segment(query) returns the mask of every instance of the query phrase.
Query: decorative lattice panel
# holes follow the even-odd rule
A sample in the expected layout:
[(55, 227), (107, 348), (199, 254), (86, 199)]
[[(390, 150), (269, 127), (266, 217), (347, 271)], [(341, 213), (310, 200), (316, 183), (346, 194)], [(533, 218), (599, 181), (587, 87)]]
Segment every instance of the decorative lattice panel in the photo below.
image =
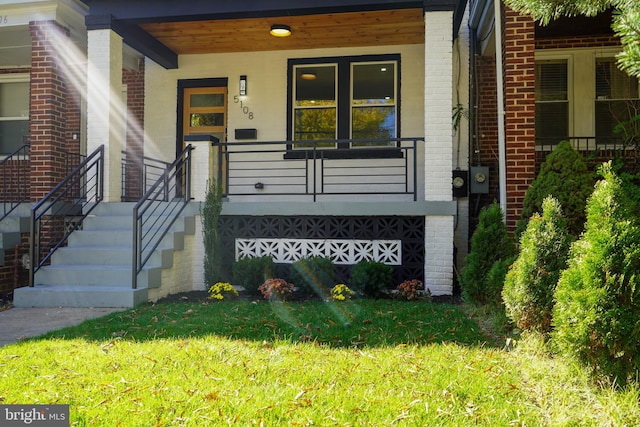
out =
[(290, 264), (307, 257), (318, 256), (331, 258), (334, 264), (352, 265), (364, 260), (372, 260), (382, 262), (389, 265), (402, 265), (402, 245), (400, 240), (362, 240), (318, 239), (293, 239), (259, 238), (250, 239), (236, 238), (235, 243), (235, 256), (236, 260), (247, 257), (269, 256), (277, 263)]
[[(218, 220), (223, 246), (223, 274), (231, 281), (231, 267), (236, 258), (236, 241), (245, 241), (247, 247), (243, 251), (259, 251), (284, 261), (276, 261), (282, 268), (282, 274), (287, 274), (289, 265), (304, 252), (309, 256), (332, 256), (337, 272), (346, 280), (349, 273), (350, 265), (360, 260), (365, 255), (373, 253), (372, 242), (377, 242), (378, 255), (384, 263), (386, 259), (393, 259), (394, 273), (394, 280), (398, 283), (406, 279), (422, 279), (424, 272), (425, 227), (423, 217), (376, 216), (361, 217), (343, 216), (338, 217), (332, 216), (223, 216)], [(345, 245), (345, 241), (353, 241), (353, 252)], [(259, 240), (261, 245), (259, 249), (253, 249), (250, 245), (257, 245)], [(285, 255), (280, 259), (281, 249)], [(386, 245), (382, 242), (394, 242)], [(332, 252), (327, 255), (327, 248)]]

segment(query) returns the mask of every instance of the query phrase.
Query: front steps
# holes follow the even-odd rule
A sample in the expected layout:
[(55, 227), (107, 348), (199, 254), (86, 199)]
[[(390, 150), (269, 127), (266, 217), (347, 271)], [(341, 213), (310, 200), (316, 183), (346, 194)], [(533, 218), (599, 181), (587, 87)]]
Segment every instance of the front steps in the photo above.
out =
[(31, 205), (25, 203), (17, 206), (16, 209), (0, 222), (0, 266), (5, 266), (5, 253), (12, 250), (21, 243), (21, 234), (29, 232)]
[(102, 202), (85, 220), (82, 230), (75, 231), (69, 236), (68, 245), (57, 250), (52, 256), (51, 265), (43, 267), (36, 273), (34, 287), (17, 288), (14, 293), (14, 307), (133, 307), (149, 300), (149, 290), (161, 287), (162, 270), (173, 268), (174, 251), (183, 250), (185, 234), (195, 234), (195, 216), (184, 212), (177, 220), (137, 277), (137, 288), (132, 290), (132, 232), (133, 222), (132, 215), (133, 203), (108, 203)]

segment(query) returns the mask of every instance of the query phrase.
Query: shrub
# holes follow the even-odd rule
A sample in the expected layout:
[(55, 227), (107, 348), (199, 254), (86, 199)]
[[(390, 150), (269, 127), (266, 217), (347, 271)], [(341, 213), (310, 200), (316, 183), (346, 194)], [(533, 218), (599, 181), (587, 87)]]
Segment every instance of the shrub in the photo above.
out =
[(204, 202), (201, 206), (200, 212), (203, 231), (203, 240), (205, 253), (204, 260), (204, 283), (214, 283), (222, 279), (222, 242), (220, 237), (219, 222), (220, 213), (222, 208), (222, 189), (214, 179), (208, 183)]
[(525, 229), (529, 219), (535, 212), (542, 213), (542, 203), (547, 196), (551, 195), (558, 200), (563, 209), (567, 222), (569, 233), (576, 237), (580, 235), (584, 226), (586, 201), (593, 190), (594, 181), (593, 174), (588, 170), (587, 165), (582, 155), (571, 147), (570, 142), (564, 141), (557, 145), (542, 164), (539, 173), (525, 194), (521, 215), (516, 234), (520, 235)]
[(208, 292), (209, 294), (209, 298), (214, 300), (221, 301), (225, 299), (235, 299), (239, 296), (237, 291), (230, 283), (224, 282), (217, 282), (209, 288)]
[(339, 301), (349, 300), (353, 298), (355, 294), (349, 287), (344, 284), (336, 284), (331, 290), (331, 295), (334, 300)]
[(625, 384), (629, 378), (640, 374), (640, 277), (640, 229), (636, 213), (629, 208), (635, 206), (627, 198), (620, 180), (611, 170), (610, 165), (604, 165), (601, 170), (604, 179), (596, 184), (594, 192), (587, 204), (587, 220), (584, 233), (572, 246), (567, 269), (562, 273), (555, 292), (556, 303), (553, 312), (553, 342), (557, 350), (576, 357), (598, 374), (613, 380), (620, 385)]
[[(397, 297), (408, 301), (415, 300), (420, 297), (420, 292), (424, 291), (424, 285), (422, 281), (415, 279), (411, 280), (406, 280), (401, 283), (396, 287), (397, 292)], [(430, 299), (430, 294), (427, 289), (425, 293)]]
[(290, 281), (299, 288), (301, 293), (309, 295), (314, 293), (323, 298), (327, 298), (333, 285), (336, 283), (336, 276), (334, 266), (331, 258), (325, 257), (316, 257), (318, 256), (301, 259), (292, 264), (290, 274)]
[(550, 332), (554, 292), (561, 273), (565, 269), (571, 240), (559, 202), (554, 197), (547, 197), (543, 203), (543, 210), (542, 215), (535, 213), (529, 222), (526, 231), (522, 234), (520, 244), (520, 253), (511, 270), (507, 273), (502, 294), (507, 316), (520, 328), (545, 333)]
[(265, 299), (271, 300), (288, 301), (293, 294), (293, 285), (287, 282), (283, 279), (275, 278), (270, 278), (272, 279), (267, 279), (264, 283), (260, 285), (258, 289), (262, 294)]
[(364, 296), (372, 298), (380, 298), (385, 295), (385, 291), (392, 286), (392, 280), (393, 268), (381, 262), (366, 260), (356, 263), (351, 270), (351, 285), (360, 291)]
[(494, 203), (487, 208), (483, 208), (480, 214), (479, 223), (471, 239), (471, 250), (465, 260), (466, 264), (460, 272), (459, 279), (463, 297), (467, 301), (479, 305), (493, 304), (497, 301), (501, 301), (502, 283), (493, 283), (490, 287), (488, 280), (490, 271), (496, 261), (507, 260), (515, 254), (515, 248), (513, 240), (508, 234), (503, 219), (503, 214), (498, 204)]
[(242, 286), (250, 295), (259, 295), (258, 287), (266, 280), (275, 276), (275, 264), (270, 256), (266, 256), (251, 258), (243, 258), (235, 262), (232, 267), (233, 280), (235, 284)]

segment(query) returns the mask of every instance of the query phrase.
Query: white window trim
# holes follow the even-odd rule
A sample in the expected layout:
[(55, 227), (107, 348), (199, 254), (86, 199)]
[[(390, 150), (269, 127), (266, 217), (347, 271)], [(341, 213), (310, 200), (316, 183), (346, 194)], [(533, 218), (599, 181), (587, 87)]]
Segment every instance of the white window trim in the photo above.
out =
[(545, 51), (541, 51), (535, 53), (535, 62), (565, 60), (567, 61), (567, 91), (568, 113), (568, 118), (569, 122), (567, 127), (569, 135), (573, 135), (575, 130), (574, 125), (575, 122), (574, 117), (574, 60), (574, 55), (565, 51), (557, 52)]
[[(30, 73), (13, 73), (11, 74), (0, 74), (0, 84), (15, 83), (30, 83)], [(15, 117), (0, 117), (0, 121), (14, 121), (19, 120), (30, 121), (30, 112), (28, 112), (26, 117), (21, 116)], [(0, 154), (0, 160), (3, 160), (8, 157), (7, 154), (9, 153)]]
[(394, 119), (395, 123), (394, 124), (395, 135), (391, 138), (397, 138), (398, 132), (398, 76), (398, 60), (382, 60), (380, 61), (352, 62), (350, 64), (350, 92), (349, 96), (350, 100), (349, 119), (349, 134), (353, 139), (353, 118), (352, 116), (354, 108), (363, 108), (363, 106), (353, 104), (354, 69), (356, 66), (365, 65), (385, 64), (392, 63), (394, 64), (393, 86), (394, 94), (394, 100), (393, 104), (373, 104), (370, 106), (393, 106), (395, 110)]

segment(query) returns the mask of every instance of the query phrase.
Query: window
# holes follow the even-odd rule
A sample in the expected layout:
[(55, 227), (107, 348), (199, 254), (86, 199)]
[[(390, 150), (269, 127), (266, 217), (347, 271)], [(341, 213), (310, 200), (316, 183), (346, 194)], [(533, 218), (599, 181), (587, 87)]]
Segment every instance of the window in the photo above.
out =
[(561, 60), (553, 60), (537, 61), (535, 65), (536, 92), (535, 90), (536, 110), (536, 139), (543, 143), (554, 143), (569, 136), (569, 109), (568, 86), (568, 62), (565, 58)]
[(26, 143), (29, 133), (29, 77), (26, 75), (14, 75), (10, 76), (0, 76), (0, 154), (10, 154)]
[[(319, 141), (318, 146), (328, 148), (347, 148), (390, 147), (396, 145), (391, 139), (399, 137), (398, 124), (399, 101), (398, 96), (399, 54), (378, 56), (327, 58), (296, 60), (289, 60), (290, 96), (291, 102), (288, 135), (289, 140), (302, 142), (292, 144), (294, 149), (308, 149), (312, 144), (301, 141)], [(355, 140), (349, 143), (343, 142), (337, 143), (333, 140)]]
[(596, 78), (595, 85), (596, 97), (595, 101), (596, 129), (596, 138), (605, 140), (612, 138), (638, 134), (637, 121), (635, 130), (626, 126), (627, 132), (617, 132), (620, 123), (628, 123), (630, 119), (640, 114), (640, 96), (638, 79), (629, 76), (618, 68), (614, 58), (596, 58)]

